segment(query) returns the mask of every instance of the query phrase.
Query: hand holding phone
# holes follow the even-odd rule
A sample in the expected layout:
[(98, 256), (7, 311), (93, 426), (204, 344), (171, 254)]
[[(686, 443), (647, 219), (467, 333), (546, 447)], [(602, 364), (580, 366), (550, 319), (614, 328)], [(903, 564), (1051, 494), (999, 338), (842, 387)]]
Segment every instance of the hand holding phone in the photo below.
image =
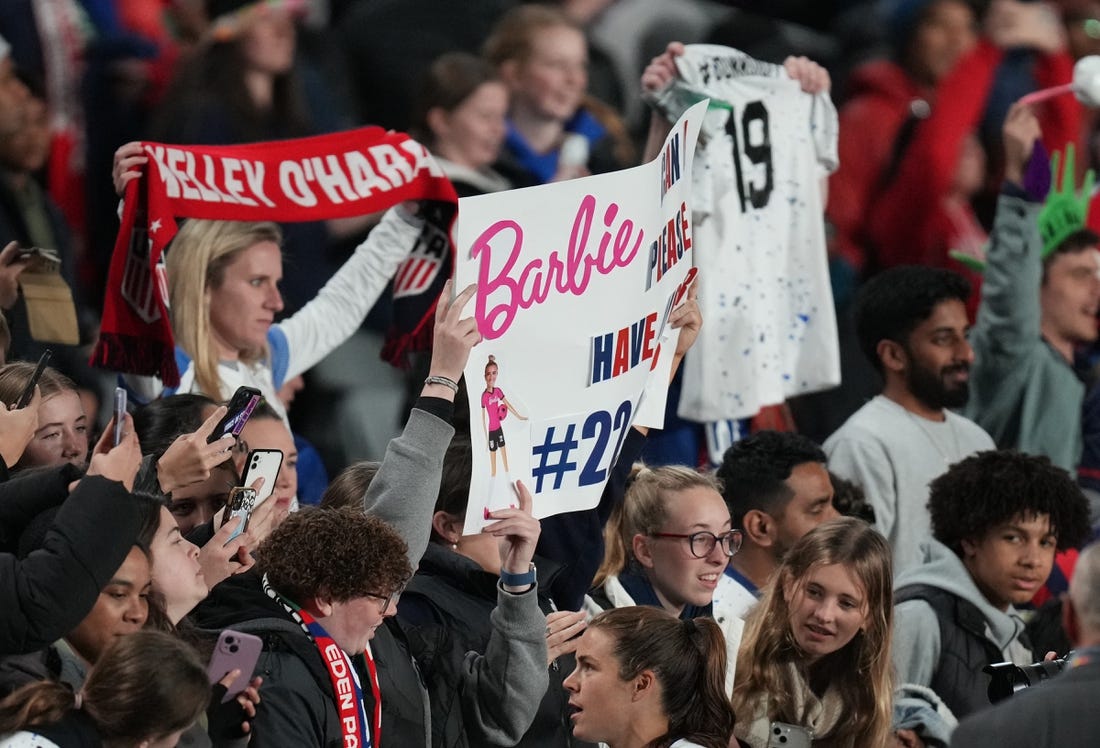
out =
[(41, 399), (40, 393), (37, 397), (33, 397), (28, 406), (20, 409), (7, 408), (0, 403), (0, 457), (6, 466), (13, 467), (19, 462), (27, 446), (31, 442), (38, 427), (38, 409)]
[(257, 490), (250, 487), (234, 487), (231, 492), (222, 526), (235, 522), (239, 523), (226, 541), (225, 546), (247, 530), (248, 522), (256, 503)]
[(127, 393), (125, 389), (121, 387), (116, 387), (115, 391), (114, 412), (114, 425), (113, 442), (114, 446), (118, 446), (121, 441), (125, 422), (125, 418), (127, 411)]
[(227, 629), (220, 633), (207, 669), (207, 674), (211, 684), (216, 683), (232, 670), (239, 670), (240, 674), (227, 688), (226, 692), (220, 703), (226, 703), (235, 697), (248, 686), (262, 650), (262, 641), (258, 636)]
[(257, 492), (255, 506), (259, 506), (274, 493), (284, 456), (281, 450), (273, 449), (258, 449), (249, 452), (243, 470), (241, 482), (243, 486), (253, 486), (257, 478), (264, 478), (263, 482)]
[(208, 438), (208, 443), (214, 442), (228, 434), (238, 436), (256, 406), (262, 398), (261, 392), (255, 388), (243, 386), (237, 389), (228, 404), (227, 413), (215, 427)]

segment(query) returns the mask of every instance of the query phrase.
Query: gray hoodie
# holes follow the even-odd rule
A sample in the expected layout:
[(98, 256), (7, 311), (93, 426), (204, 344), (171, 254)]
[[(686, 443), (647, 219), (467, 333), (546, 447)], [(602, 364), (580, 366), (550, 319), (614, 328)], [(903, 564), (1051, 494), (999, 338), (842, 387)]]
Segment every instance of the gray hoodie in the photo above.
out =
[[(895, 591), (899, 592), (910, 585), (927, 585), (946, 591), (971, 603), (979, 609), (986, 622), (985, 636), (1001, 650), (1005, 660), (1024, 665), (1032, 663), (1032, 652), (1018, 640), (1025, 626), (1014, 608), (1003, 611), (991, 605), (977, 587), (962, 561), (950, 548), (933, 539), (921, 544), (922, 563), (902, 573), (895, 582)], [(911, 600), (895, 606), (892, 654), (899, 684), (930, 685), (939, 665), (941, 655), (940, 626), (933, 608), (924, 600)]]

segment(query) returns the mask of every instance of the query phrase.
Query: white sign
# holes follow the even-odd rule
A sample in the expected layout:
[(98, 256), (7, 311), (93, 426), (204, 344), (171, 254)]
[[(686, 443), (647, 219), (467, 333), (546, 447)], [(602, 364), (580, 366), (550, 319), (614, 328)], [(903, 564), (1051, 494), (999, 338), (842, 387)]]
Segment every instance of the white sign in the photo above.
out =
[(522, 479), (533, 493), (535, 517), (596, 507), (624, 438), (633, 423), (656, 426), (663, 424), (669, 373), (678, 334), (665, 326), (671, 311), (683, 298), (684, 281), (693, 263), (690, 191), (693, 156), (706, 101), (689, 109), (671, 131), (656, 161), (627, 170), (530, 188), (461, 199), (456, 233), (456, 289), (476, 281), (479, 290), (464, 313), (474, 315), (483, 338), (464, 372), (470, 397), (473, 474), (465, 533), (480, 531), (488, 511), (518, 504), (510, 484)]

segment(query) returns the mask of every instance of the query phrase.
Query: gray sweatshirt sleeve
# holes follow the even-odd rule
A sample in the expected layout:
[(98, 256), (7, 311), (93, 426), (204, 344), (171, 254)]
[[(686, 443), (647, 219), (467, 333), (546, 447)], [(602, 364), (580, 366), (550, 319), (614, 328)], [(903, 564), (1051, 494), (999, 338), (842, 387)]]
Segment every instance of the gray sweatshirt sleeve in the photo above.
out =
[(898, 685), (910, 684), (930, 686), (936, 671), (941, 652), (939, 621), (934, 610), (923, 600), (911, 600), (899, 604), (895, 607), (892, 646), (892, 655)]
[(431, 521), (439, 490), (443, 457), (454, 434), (454, 428), (444, 420), (424, 410), (413, 408), (408, 421), (401, 435), (390, 442), (381, 465), (363, 500), (364, 511), (378, 517), (393, 526), (407, 543), (409, 561), (414, 570), (417, 566), (430, 538)]
[(1038, 214), (1042, 205), (1002, 194), (999, 199), (988, 252), (980, 303), (973, 335), (976, 349), (1009, 357), (1023, 355), (1039, 342), (1040, 331), (1039, 292), (1042, 274), (1042, 242), (1038, 229)]
[(480, 735), (480, 743), (503, 746), (516, 745), (532, 724), (549, 684), (545, 630), (546, 620), (538, 604), (536, 586), (521, 594), (510, 594), (498, 585), (497, 604), (491, 615), (492, 632), (484, 654), (469, 652), (464, 659), (462, 673), (463, 686), (461, 695), (466, 716), (466, 728), (471, 735)]

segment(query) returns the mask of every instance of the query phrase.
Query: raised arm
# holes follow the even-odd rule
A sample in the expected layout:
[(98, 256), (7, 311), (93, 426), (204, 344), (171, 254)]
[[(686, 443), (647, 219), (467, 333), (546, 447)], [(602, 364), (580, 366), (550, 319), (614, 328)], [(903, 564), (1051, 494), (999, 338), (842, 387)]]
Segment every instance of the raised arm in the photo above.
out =
[(471, 284), (451, 302), (451, 281), (447, 281), (437, 305), (429, 379), (438, 378), (455, 383), (455, 390), (444, 384), (426, 383), (401, 436), (391, 441), (380, 467), (363, 500), (364, 511), (376, 515), (397, 529), (407, 544), (410, 564), (416, 568), (427, 545), (431, 528), (431, 519), (439, 490), (443, 458), (454, 432), (450, 424), (457, 387), (471, 350), (481, 339), (473, 317), (461, 318), (462, 311), (477, 289)]
[(1042, 273), (1042, 242), (1038, 228), (1038, 216), (1041, 205), (1026, 198), (1022, 189), (1024, 171), (1040, 133), (1039, 123), (1031, 108), (1017, 103), (1010, 110), (1003, 127), (1005, 156), (1005, 188), (999, 199), (989, 246), (975, 333), (983, 350), (1009, 356), (1028, 351), (1040, 335), (1040, 288)]
[[(519, 741), (532, 724), (549, 683), (547, 669), (546, 620), (538, 604), (536, 584), (509, 584), (503, 576), (497, 592), (497, 606), (491, 614), (492, 631), (484, 654), (467, 653), (463, 662), (461, 696), (467, 716), (466, 729), (497, 745), (510, 745)], [(530, 568), (539, 535), (540, 522), (531, 515), (532, 497), (522, 483), (516, 482), (519, 507), (498, 510), (490, 514), (492, 521), (482, 531), (498, 538), (503, 573), (515, 575), (527, 573)]]
[(131, 422), (128, 435), (118, 447), (93, 455), (88, 475), (80, 481), (70, 498), (63, 503), (40, 548), (21, 560), (10, 554), (0, 554), (0, 602), (4, 612), (0, 619), (0, 655), (35, 651), (55, 641), (76, 626), (91, 609), (101, 589), (118, 569), (135, 541), (144, 518), (142, 508), (130, 497), (129, 490), (140, 461), (140, 450)]

